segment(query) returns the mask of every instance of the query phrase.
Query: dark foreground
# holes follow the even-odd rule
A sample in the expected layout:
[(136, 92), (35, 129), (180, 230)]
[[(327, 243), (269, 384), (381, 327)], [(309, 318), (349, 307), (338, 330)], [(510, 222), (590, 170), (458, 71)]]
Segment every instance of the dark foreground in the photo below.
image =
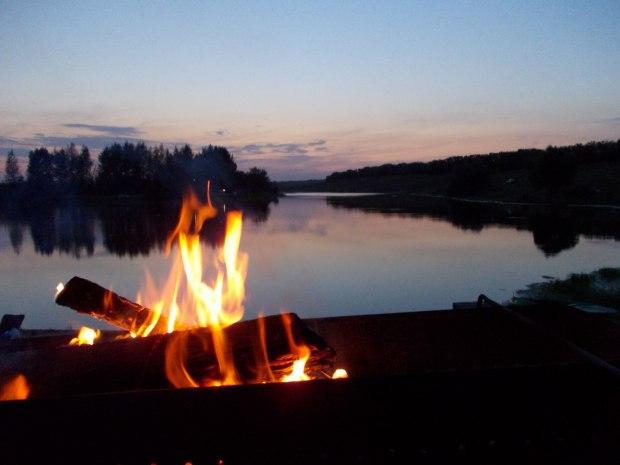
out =
[(2, 463), (200, 464), (433, 463), (618, 463), (620, 448), (620, 386), (617, 375), (620, 327), (615, 316), (587, 314), (564, 307), (544, 305), (508, 310), (497, 308), (333, 318), (306, 321), (337, 350), (337, 366), (345, 366), (353, 378), (345, 380), (256, 385), (210, 389), (148, 391), (6, 402), (0, 405)]

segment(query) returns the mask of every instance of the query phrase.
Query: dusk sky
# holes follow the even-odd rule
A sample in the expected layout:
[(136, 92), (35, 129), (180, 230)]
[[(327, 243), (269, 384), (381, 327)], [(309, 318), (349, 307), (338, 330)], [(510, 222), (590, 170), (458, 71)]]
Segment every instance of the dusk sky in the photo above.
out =
[(424, 160), (454, 155), (620, 138), (620, 1), (420, 2), (188, 2), (36, 2), (0, 0), (0, 157), (13, 147), (23, 158), (32, 146), (62, 146), (72, 141), (86, 144), (95, 152), (113, 141), (143, 140), (150, 144), (187, 142), (196, 148), (209, 143), (228, 146), (242, 169), (260, 165), (276, 180), (323, 177), (331, 171), (389, 162)]

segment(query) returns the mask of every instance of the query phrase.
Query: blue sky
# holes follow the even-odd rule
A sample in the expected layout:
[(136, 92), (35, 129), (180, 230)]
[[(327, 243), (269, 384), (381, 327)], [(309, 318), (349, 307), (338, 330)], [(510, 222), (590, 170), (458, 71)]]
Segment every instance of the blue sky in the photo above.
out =
[(96, 150), (112, 140), (143, 140), (153, 143), (223, 144), (231, 148), (242, 169), (255, 165), (266, 167), (274, 179), (302, 179), (323, 176), (334, 170), (387, 162), (423, 160), (452, 155), (620, 138), (620, 1), (360, 2), (56, 2), (0, 1), (0, 155), (15, 147), (21, 155), (34, 145), (62, 146), (72, 140)]

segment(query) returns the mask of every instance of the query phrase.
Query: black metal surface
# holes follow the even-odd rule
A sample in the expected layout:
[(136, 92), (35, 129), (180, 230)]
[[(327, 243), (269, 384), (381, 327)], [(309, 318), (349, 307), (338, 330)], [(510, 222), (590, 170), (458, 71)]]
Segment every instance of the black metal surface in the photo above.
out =
[(618, 381), (587, 364), (355, 379), (188, 390), (173, 390), (0, 403), (0, 436), (1, 464), (47, 463), (140, 464), (285, 464), (454, 463), (618, 463), (620, 442)]
[(499, 304), (483, 294), (480, 294), (477, 300), (478, 309), (482, 309), (485, 303), (512, 316), (523, 324), (530, 326), (540, 333), (545, 338), (565, 346), (579, 357), (584, 362), (592, 365), (596, 368), (603, 370), (620, 380), (620, 369), (600, 357), (569, 340), (560, 336), (548, 327), (544, 327), (524, 315), (518, 311), (518, 307), (509, 307)]

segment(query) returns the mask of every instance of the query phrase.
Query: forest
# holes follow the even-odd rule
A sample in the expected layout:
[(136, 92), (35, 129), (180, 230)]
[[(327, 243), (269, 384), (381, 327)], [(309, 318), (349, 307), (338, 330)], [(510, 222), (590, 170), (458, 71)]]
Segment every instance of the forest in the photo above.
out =
[(147, 146), (144, 142), (135, 143), (124, 142), (107, 146), (99, 153), (96, 164), (87, 146), (78, 147), (74, 144), (59, 149), (37, 148), (30, 151), (25, 178), (21, 172), (14, 153), (10, 151), (6, 159), (5, 178), (2, 188), (3, 192), (18, 192), (26, 198), (53, 197), (72, 195), (94, 196), (127, 195), (142, 195), (154, 199), (176, 197), (183, 194), (190, 186), (203, 193), (207, 181), (211, 181), (212, 190), (234, 194), (276, 193), (276, 189), (265, 170), (258, 168), (252, 168), (246, 172), (239, 170), (233, 156), (226, 147), (209, 145), (196, 152), (187, 144), (172, 149), (162, 146)]
[(484, 168), (497, 171), (507, 171), (534, 167), (539, 164), (544, 169), (558, 167), (564, 171), (566, 165), (573, 165), (605, 161), (617, 161), (620, 156), (620, 140), (613, 141), (592, 142), (561, 147), (549, 146), (545, 150), (537, 149), (520, 149), (516, 151), (462, 156), (456, 156), (425, 162), (420, 162), (393, 164), (387, 164), (333, 173), (325, 178), (329, 181), (340, 179), (363, 178), (377, 176), (414, 174), (440, 174), (453, 173), (461, 168), (468, 167)]
[(524, 149), (480, 155), (454, 156), (427, 162), (417, 162), (371, 166), (332, 173), (323, 180), (278, 183), (283, 191), (395, 192), (412, 193), (463, 198), (497, 200), (519, 202), (563, 202), (620, 204), (620, 185), (617, 181), (620, 175), (620, 140), (593, 142), (560, 147), (550, 146), (545, 149)]

